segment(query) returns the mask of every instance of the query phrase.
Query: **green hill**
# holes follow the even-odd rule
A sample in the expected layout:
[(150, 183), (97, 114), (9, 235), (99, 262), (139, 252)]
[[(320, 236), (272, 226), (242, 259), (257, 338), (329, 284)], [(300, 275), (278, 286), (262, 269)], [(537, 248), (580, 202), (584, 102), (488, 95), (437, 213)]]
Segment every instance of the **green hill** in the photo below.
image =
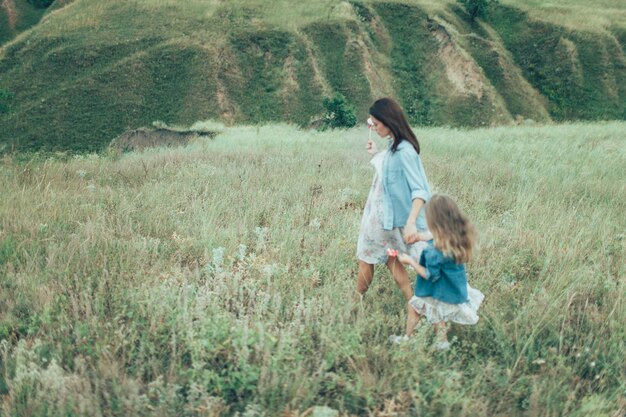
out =
[[(188, 125), (198, 120), (218, 119), (228, 124), (285, 121), (304, 126), (323, 113), (322, 98), (338, 92), (344, 94), (363, 119), (372, 100), (383, 95), (398, 96), (415, 125), (492, 126), (528, 119), (539, 121), (626, 119), (626, 6), (617, 1), (605, 0), (592, 8), (583, 2), (501, 2), (484, 21), (472, 22), (461, 7), (453, 1), (352, 1), (348, 2), (232, 0), (226, 6), (217, 1), (80, 0), (56, 3), (37, 25), (3, 45), (0, 51), (0, 89), (10, 93), (4, 104), (11, 110), (0, 115), (0, 148), (22, 150), (56, 150), (99, 151), (124, 130), (145, 126), (159, 119), (169, 124)], [(4, 1), (0, 20), (7, 19), (6, 4), (20, 5), (20, 0)]]

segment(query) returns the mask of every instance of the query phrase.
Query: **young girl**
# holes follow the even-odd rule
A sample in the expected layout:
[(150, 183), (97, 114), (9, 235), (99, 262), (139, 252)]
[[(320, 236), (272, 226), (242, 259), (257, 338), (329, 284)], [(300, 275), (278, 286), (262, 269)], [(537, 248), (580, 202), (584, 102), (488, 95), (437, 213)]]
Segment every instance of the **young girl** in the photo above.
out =
[(362, 218), (357, 247), (357, 255), (359, 263), (356, 293), (362, 295), (367, 291), (373, 278), (375, 264), (385, 263), (389, 269), (407, 301), (413, 296), (408, 274), (403, 266), (394, 259), (389, 257), (385, 249), (390, 248), (408, 253), (418, 259), (425, 242), (431, 238), (427, 230), (422, 207), (430, 197), (430, 190), (419, 154), (420, 147), (415, 134), (410, 127), (402, 109), (394, 99), (384, 98), (376, 101), (369, 109), (370, 117), (367, 124), (382, 138), (388, 138), (387, 150), (378, 153), (375, 143), (370, 138), (367, 144), (367, 150), (373, 157), (371, 162), (375, 169), (375, 173)]
[(435, 241), (424, 249), (418, 263), (410, 256), (403, 254), (398, 255), (398, 259), (401, 263), (411, 265), (417, 273), (414, 296), (410, 299), (407, 308), (406, 336), (393, 337), (391, 341), (398, 342), (407, 339), (413, 332), (422, 314), (430, 323), (436, 326), (437, 340), (435, 347), (439, 349), (449, 349), (449, 343), (447, 339), (446, 322), (452, 322), (469, 325), (476, 324), (479, 318), (477, 311), (484, 298), (483, 293), (468, 286), (465, 265), (471, 257), (475, 241), (475, 231), (474, 227), (452, 199), (443, 195), (434, 195), (426, 206), (426, 221)]

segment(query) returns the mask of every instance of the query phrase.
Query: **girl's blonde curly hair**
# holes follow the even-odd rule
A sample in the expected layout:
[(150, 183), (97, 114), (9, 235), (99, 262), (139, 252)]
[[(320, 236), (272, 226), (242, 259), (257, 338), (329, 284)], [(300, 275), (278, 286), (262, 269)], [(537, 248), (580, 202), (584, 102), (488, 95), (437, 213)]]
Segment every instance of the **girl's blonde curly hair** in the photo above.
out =
[(436, 193), (429, 201), (426, 206), (426, 220), (429, 228), (434, 238), (434, 245), (446, 256), (454, 259), (456, 263), (465, 263), (470, 260), (476, 239), (476, 231), (473, 225), (454, 201), (450, 197)]

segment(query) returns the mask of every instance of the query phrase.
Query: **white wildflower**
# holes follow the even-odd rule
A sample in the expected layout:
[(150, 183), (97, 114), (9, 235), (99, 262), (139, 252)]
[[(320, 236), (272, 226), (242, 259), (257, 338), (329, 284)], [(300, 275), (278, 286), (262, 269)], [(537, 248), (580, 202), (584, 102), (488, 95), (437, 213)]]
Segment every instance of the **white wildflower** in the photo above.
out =
[(217, 270), (221, 270), (223, 266), (224, 262), (224, 256), (225, 250), (222, 246), (217, 248), (213, 249), (212, 253), (213, 255), (213, 267)]
[(311, 416), (314, 417), (338, 417), (340, 412), (336, 410), (327, 406), (316, 406), (314, 407), (313, 407)]
[(278, 270), (278, 266), (275, 264), (273, 264), (263, 265), (262, 270), (263, 274), (268, 277), (275, 275)]
[(319, 229), (321, 227), (321, 223), (319, 219), (317, 218), (315, 218), (311, 220), (309, 226), (315, 229)]
[(245, 259), (246, 256), (247, 246), (243, 244), (240, 244), (238, 249), (237, 256), (236, 254), (237, 259), (241, 261)]
[(261, 250), (265, 248), (266, 242), (267, 227), (256, 227), (255, 229), (255, 233), (257, 238), (256, 245), (257, 246), (257, 250)]

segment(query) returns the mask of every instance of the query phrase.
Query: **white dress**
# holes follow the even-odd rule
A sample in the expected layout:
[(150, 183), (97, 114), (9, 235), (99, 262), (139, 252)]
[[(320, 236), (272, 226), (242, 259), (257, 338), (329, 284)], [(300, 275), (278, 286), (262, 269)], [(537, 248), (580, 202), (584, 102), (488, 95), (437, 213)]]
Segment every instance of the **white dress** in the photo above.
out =
[(434, 324), (444, 321), (447, 322), (452, 322), (465, 325), (473, 325), (477, 323), (479, 319), (477, 312), (485, 297), (482, 292), (467, 285), (468, 301), (460, 304), (450, 304), (436, 299), (432, 297), (423, 297), (413, 296), (408, 302), (418, 314), (425, 316), (429, 323)]
[(394, 228), (390, 230), (384, 230), (382, 169), (387, 150), (376, 153), (369, 162), (374, 166), (375, 171), (368, 197), (363, 213), (357, 245), (357, 258), (369, 264), (387, 263), (387, 249), (393, 249), (408, 254), (418, 262), (422, 251), (427, 246), (427, 242), (420, 241), (410, 245), (405, 243), (402, 237), (403, 228)]

